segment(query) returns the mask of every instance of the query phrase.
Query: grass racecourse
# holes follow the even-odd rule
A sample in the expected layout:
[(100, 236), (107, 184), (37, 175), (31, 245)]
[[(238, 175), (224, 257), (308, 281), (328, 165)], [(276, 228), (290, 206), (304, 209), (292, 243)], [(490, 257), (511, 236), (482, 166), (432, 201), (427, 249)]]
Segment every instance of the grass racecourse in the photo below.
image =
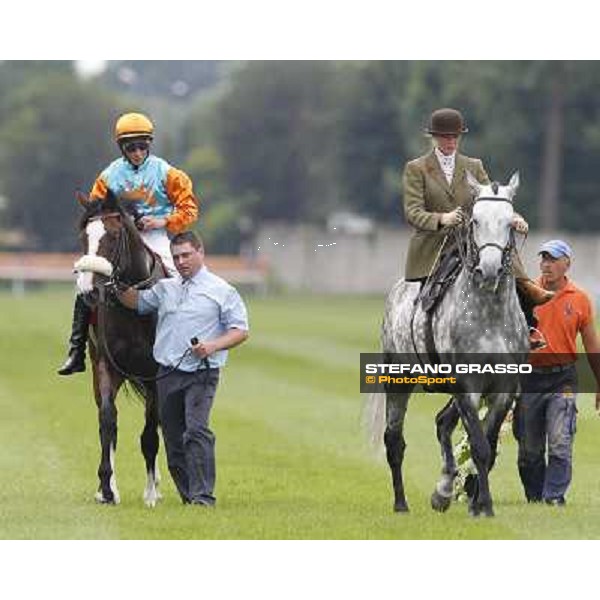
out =
[(516, 469), (515, 444), (511, 436), (504, 437), (501, 454), (491, 477), (496, 514), (494, 519), (469, 519), (464, 504), (454, 504), (446, 514), (433, 513), (428, 502), (441, 465), (432, 423), (443, 397), (414, 395), (407, 416), (405, 475), (411, 514), (394, 515), (387, 464), (370, 454), (360, 428), (359, 353), (377, 350), (383, 298), (331, 297), (298, 297), (248, 298), (252, 336), (246, 345), (233, 352), (218, 391), (212, 424), (217, 436), (218, 508), (212, 512), (181, 505), (167, 471), (162, 444), (159, 456), (164, 500), (152, 511), (142, 503), (145, 474), (138, 441), (142, 423), (142, 408), (136, 399), (122, 394), (119, 400), (119, 437), (116, 470), (121, 497), (120, 506), (99, 506), (93, 500), (99, 456), (98, 426), (88, 373), (67, 378), (54, 375), (64, 356), (66, 336), (70, 323), (72, 290), (55, 287), (17, 297), (0, 290), (0, 474), (0, 539), (530, 539), (600, 538), (600, 481), (597, 455), (600, 420), (593, 410), (593, 396), (580, 395), (573, 482), (566, 509), (524, 504)]

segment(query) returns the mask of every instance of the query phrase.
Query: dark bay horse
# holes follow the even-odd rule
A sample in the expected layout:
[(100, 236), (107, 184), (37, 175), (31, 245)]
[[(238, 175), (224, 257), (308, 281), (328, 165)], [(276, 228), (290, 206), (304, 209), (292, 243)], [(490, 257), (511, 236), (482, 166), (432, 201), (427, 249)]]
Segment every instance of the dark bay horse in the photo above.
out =
[[(454, 282), (432, 313), (430, 330), (420, 300), (420, 283), (401, 280), (392, 289), (387, 299), (382, 329), (382, 350), (385, 355), (399, 354), (413, 357), (414, 364), (431, 355), (431, 340), (444, 363), (455, 365), (467, 356), (476, 357), (482, 363), (493, 363), (500, 354), (514, 363), (525, 363), (529, 351), (528, 328), (519, 304), (511, 265), (514, 237), (512, 232), (513, 202), (519, 183), (518, 174), (514, 174), (507, 186), (481, 185), (468, 172), (467, 176), (475, 197), (468, 224), (460, 233), (466, 240), (462, 267)], [(476, 490), (471, 497), (468, 510), (471, 515), (493, 516), (492, 499), (489, 488), (488, 473), (494, 462), (499, 429), (519, 388), (518, 374), (487, 374), (482, 378), (462, 377), (450, 403), (437, 415), (436, 422), (443, 462), (442, 473), (431, 497), (432, 508), (439, 511), (446, 510), (451, 502), (453, 481), (457, 474), (450, 436), (460, 416), (468, 435), (472, 457), (477, 470)], [(398, 512), (407, 511), (402, 470), (405, 448), (404, 423), (408, 402), (414, 386), (407, 386), (401, 391), (386, 390), (386, 394), (372, 394), (367, 401), (367, 417), (372, 440), (384, 440), (394, 493), (394, 509)], [(478, 410), (483, 397), (488, 404), (489, 409), (483, 426), (478, 417)]]
[(115, 454), (117, 442), (117, 417), (116, 396), (124, 382), (129, 382), (145, 404), (145, 423), (140, 440), (148, 480), (142, 497), (147, 505), (153, 507), (160, 498), (156, 460), (159, 447), (157, 394), (155, 377), (157, 372), (157, 365), (152, 355), (155, 332), (155, 320), (153, 316), (142, 316), (122, 306), (110, 292), (109, 281), (117, 280), (124, 284), (147, 288), (166, 274), (160, 259), (145, 245), (130, 215), (110, 189), (104, 201), (87, 201), (84, 196), (78, 194), (78, 199), (84, 210), (79, 227), (84, 256), (77, 261), (75, 268), (79, 273), (77, 284), (87, 304), (94, 309), (89, 346), (93, 375), (93, 388), (98, 411), (101, 457), (98, 470), (99, 487), (95, 497), (99, 503), (117, 504), (120, 500), (115, 473)]

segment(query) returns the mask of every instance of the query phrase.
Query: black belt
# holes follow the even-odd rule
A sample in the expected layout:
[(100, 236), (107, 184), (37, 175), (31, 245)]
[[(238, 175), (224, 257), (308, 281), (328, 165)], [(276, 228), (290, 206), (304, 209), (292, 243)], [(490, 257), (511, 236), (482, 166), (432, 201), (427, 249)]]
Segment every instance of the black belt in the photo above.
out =
[(532, 373), (536, 374), (540, 374), (557, 373), (566, 371), (574, 367), (575, 363), (571, 363), (566, 365), (561, 365), (542, 367), (532, 367)]

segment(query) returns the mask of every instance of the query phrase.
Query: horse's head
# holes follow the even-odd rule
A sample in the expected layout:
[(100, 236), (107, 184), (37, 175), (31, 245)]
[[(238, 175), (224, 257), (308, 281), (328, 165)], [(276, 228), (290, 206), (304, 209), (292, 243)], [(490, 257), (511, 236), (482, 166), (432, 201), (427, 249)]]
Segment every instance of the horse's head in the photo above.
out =
[(467, 180), (475, 195), (469, 227), (470, 266), (475, 282), (482, 287), (495, 290), (498, 286), (500, 279), (510, 269), (511, 253), (514, 243), (512, 224), (514, 215), (513, 200), (519, 185), (519, 173), (515, 172), (506, 186), (502, 186), (495, 182), (490, 185), (482, 185), (467, 171)]
[(105, 284), (109, 277), (125, 273), (130, 268), (131, 258), (131, 247), (130, 238), (137, 235), (136, 229), (130, 216), (112, 191), (108, 190), (106, 198), (102, 200), (88, 200), (82, 195), (78, 195), (78, 199), (84, 210), (79, 225), (79, 233), (84, 253), (83, 257), (77, 262), (75, 267), (79, 272), (77, 283), (78, 290), (85, 295), (87, 301), (92, 304), (97, 302), (99, 298), (99, 284)]

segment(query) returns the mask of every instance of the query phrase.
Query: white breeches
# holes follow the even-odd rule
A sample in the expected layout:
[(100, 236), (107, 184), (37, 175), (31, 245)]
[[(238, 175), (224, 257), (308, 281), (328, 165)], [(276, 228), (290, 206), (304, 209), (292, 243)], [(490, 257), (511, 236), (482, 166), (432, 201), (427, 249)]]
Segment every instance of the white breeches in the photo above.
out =
[(167, 268), (171, 275), (175, 276), (177, 273), (172, 257), (170, 249), (170, 242), (165, 229), (155, 229), (141, 232), (142, 239), (152, 250), (160, 256), (166, 268)]

